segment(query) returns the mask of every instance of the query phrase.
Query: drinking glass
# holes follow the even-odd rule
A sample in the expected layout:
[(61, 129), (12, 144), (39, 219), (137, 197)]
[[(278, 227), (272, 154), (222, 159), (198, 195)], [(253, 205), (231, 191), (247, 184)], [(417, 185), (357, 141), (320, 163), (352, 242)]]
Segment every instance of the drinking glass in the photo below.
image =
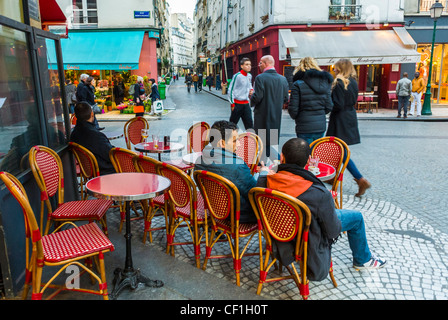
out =
[(159, 140), (159, 134), (153, 134), (152, 137), (154, 148), (158, 148)]
[(141, 129), (141, 135), (143, 139), (143, 142), (147, 142), (147, 139), (149, 135), (149, 130), (147, 129)]

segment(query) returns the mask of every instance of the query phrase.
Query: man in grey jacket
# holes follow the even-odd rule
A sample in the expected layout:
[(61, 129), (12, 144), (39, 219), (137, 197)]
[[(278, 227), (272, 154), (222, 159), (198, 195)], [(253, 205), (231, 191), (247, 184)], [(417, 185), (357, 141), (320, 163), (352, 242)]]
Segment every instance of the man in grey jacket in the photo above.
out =
[(241, 59), (240, 63), (241, 71), (235, 74), (232, 78), (229, 88), (228, 99), (231, 105), (231, 113), (229, 121), (238, 124), (239, 120), (242, 119), (244, 126), (246, 130), (253, 128), (252, 112), (250, 108), (249, 99), (253, 92), (252, 81), (252, 75), (250, 74), (251, 68), (251, 63), (250, 59), (245, 57)]
[(397, 118), (401, 118), (401, 111), (403, 108), (403, 117), (407, 119), (407, 108), (411, 94), (412, 90), (412, 84), (411, 80), (408, 79), (408, 74), (409, 73), (405, 72), (403, 74), (403, 78), (399, 80), (397, 84), (396, 91), (398, 99), (398, 113)]

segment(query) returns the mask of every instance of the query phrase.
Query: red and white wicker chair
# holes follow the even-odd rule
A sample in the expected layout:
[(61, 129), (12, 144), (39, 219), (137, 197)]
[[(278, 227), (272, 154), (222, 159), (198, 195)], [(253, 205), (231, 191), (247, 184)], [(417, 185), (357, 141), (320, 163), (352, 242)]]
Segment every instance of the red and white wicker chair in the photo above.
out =
[[(169, 196), (167, 192), (164, 194), (148, 200), (148, 209), (145, 215), (145, 222), (143, 239), (143, 243), (147, 242), (146, 241), (147, 233), (149, 236), (150, 242), (152, 242), (152, 231), (160, 230), (163, 229), (168, 230), (168, 222), (167, 209)], [(159, 174), (159, 168), (163, 164), (157, 160), (150, 157), (144, 156), (141, 154), (138, 156), (134, 156), (133, 159), (134, 165), (137, 171), (146, 173)], [(162, 216), (163, 214), (165, 221), (165, 227), (152, 228), (152, 219), (157, 216)], [(157, 213), (159, 209), (163, 213)]]
[[(233, 258), (233, 262), (236, 279), (236, 284), (240, 286), (240, 274), (242, 257), (250, 255), (258, 255), (258, 253), (251, 253), (244, 255), (252, 239), (257, 233), (258, 228), (257, 224), (240, 223), (240, 193), (234, 184), (226, 178), (207, 171), (198, 170), (193, 173), (196, 183), (204, 199), (207, 212), (210, 222), (211, 231), (210, 236), (206, 238), (207, 243), (206, 248), (206, 254), (203, 266), (205, 271), (209, 259), (220, 258)], [(225, 234), (231, 250), (231, 255), (210, 255), (215, 244)], [(240, 238), (249, 237), (246, 244), (242, 250), (240, 248)]]
[(320, 161), (332, 165), (336, 170), (336, 174), (333, 180), (331, 190), (335, 203), (336, 208), (342, 209), (343, 205), (342, 201), (343, 199), (343, 175), (350, 159), (350, 152), (349, 148), (345, 142), (337, 137), (330, 136), (317, 139), (310, 144), (311, 150), (311, 155), (314, 157), (319, 157)]
[(238, 135), (238, 140), (239, 144), (238, 144), (235, 152), (238, 156), (242, 158), (249, 167), (252, 175), (254, 174), (262, 155), (263, 149), (263, 145), (262, 141), (260, 137), (254, 133), (250, 132), (245, 132)]
[[(191, 176), (187, 174), (183, 171), (164, 162), (159, 169), (159, 174), (169, 179), (171, 182), (169, 193), (169, 221), (167, 233), (167, 252), (174, 256), (174, 246), (179, 245), (186, 245), (193, 244), (196, 266), (200, 269), (200, 246), (203, 236), (207, 236), (207, 218), (205, 213), (203, 197), (197, 191), (196, 186)], [(180, 242), (174, 242), (175, 233), (180, 226), (188, 226), (192, 241)], [(201, 234), (199, 229), (202, 227), (205, 231)]]
[[(106, 212), (113, 203), (111, 200), (96, 199), (64, 202), (64, 181), (63, 170), (61, 160), (57, 153), (48, 147), (42, 146), (35, 146), (30, 149), (29, 156), (30, 167), (41, 193), (41, 205), (40, 228), (43, 229), (43, 219), (46, 206), (47, 210), (47, 221), (44, 235), (48, 233), (51, 222), (80, 221), (98, 222), (103, 226), (103, 231), (107, 234)], [(53, 210), (50, 200), (53, 196), (57, 198), (57, 208)]]
[(139, 116), (140, 117), (135, 117), (127, 121), (124, 126), (124, 135), (127, 148), (127, 149), (132, 150), (132, 145), (134, 145), (143, 142), (143, 139), (141, 135), (141, 130), (143, 129), (147, 129), (149, 128), (149, 124), (147, 120), (143, 117)]
[[(311, 213), (308, 207), (304, 203), (297, 199), (284, 193), (270, 189), (254, 187), (249, 192), (249, 199), (257, 217), (258, 225), (263, 227), (259, 229), (260, 263), (260, 276), (257, 290), (257, 294), (261, 293), (263, 284), (271, 282), (289, 279), (293, 279), (299, 289), (301, 296), (306, 300), (309, 295), (309, 282), (307, 278), (307, 259), (308, 237), (309, 229), (311, 221)], [(294, 254), (295, 262), (299, 264), (300, 270), (299, 276), (293, 261), (289, 266), (285, 266), (289, 272), (289, 275), (269, 278), (267, 276), (271, 267), (275, 264), (277, 260), (273, 254), (273, 240), (284, 242), (294, 241), (295, 245)], [(330, 276), (334, 286), (338, 287), (333, 274), (333, 269), (331, 264), (330, 271)], [(263, 252), (262, 234), (265, 240), (266, 248), (264, 255)]]
[(77, 165), (79, 166), (80, 186), (81, 199), (85, 200), (89, 197), (85, 188), (85, 183), (89, 180), (100, 175), (99, 172), (99, 167), (96, 159), (94, 155), (86, 148), (78, 144), (73, 142), (69, 142), (69, 146), (75, 157)]
[[(27, 298), (30, 285), (32, 286), (32, 292), (31, 299), (36, 300), (42, 300), (44, 291), (48, 288), (53, 288), (58, 290), (47, 298), (50, 299), (62, 290), (71, 290), (100, 295), (104, 300), (108, 300), (104, 255), (107, 251), (113, 251), (114, 247), (108, 238), (95, 223), (91, 223), (61, 231), (42, 236), (26, 193), (21, 183), (12, 175), (6, 172), (0, 172), (0, 178), (5, 184), (7, 188), (18, 202), (22, 209), (24, 216), (26, 236), (26, 264), (24, 289), (22, 295), (23, 300)], [(65, 285), (57, 285), (52, 283), (61, 272), (71, 265), (76, 265), (83, 273), (87, 272), (92, 280), (98, 281), (100, 289), (96, 290), (72, 287)], [(42, 283), (42, 272), (44, 266), (62, 266), (47, 283)], [(99, 270), (99, 276), (91, 270), (92, 258), (98, 262)], [(32, 249), (30, 254), (30, 239)], [(86, 261), (87, 266), (81, 262)]]

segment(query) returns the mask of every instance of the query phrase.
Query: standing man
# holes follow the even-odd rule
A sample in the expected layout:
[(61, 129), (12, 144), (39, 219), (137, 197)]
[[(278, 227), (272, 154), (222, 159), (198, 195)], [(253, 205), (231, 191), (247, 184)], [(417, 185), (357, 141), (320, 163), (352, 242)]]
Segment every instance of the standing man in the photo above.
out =
[(252, 112), (250, 108), (249, 99), (253, 92), (252, 81), (252, 75), (250, 74), (251, 66), (251, 62), (249, 58), (243, 57), (240, 62), (241, 71), (235, 74), (232, 78), (229, 89), (228, 99), (231, 105), (231, 113), (229, 121), (238, 124), (241, 117), (243, 122), (243, 123), (246, 130), (253, 128)]
[(203, 81), (203, 76), (202, 72), (199, 72), (198, 77), (198, 87), (200, 93), (202, 91)]
[(409, 73), (405, 72), (403, 74), (403, 78), (399, 80), (397, 84), (396, 91), (398, 99), (398, 113), (397, 118), (401, 118), (401, 111), (403, 108), (403, 118), (407, 118), (407, 108), (411, 94), (412, 90), (412, 84), (411, 80), (408, 79), (408, 74)]
[[(76, 99), (78, 103), (81, 102), (85, 102), (89, 104), (92, 108), (95, 103), (95, 98), (94, 93), (90, 86), (92, 84), (87, 81), (90, 75), (86, 74), (81, 74), (79, 83), (76, 92)], [(95, 115), (94, 116), (94, 120), (93, 122), (95, 126), (98, 130), (102, 130), (105, 128), (103, 127), (99, 127), (99, 125)]]
[[(65, 89), (69, 113), (72, 114), (74, 113), (74, 109), (76, 102), (76, 86), (72, 83), (70, 79), (67, 79), (65, 82)], [(75, 100), (72, 99), (75, 98)]]
[(197, 94), (198, 85), (198, 81), (199, 79), (197, 74), (195, 72), (192, 78), (193, 83), (194, 85), (195, 91)]
[[(265, 146), (264, 150), (265, 154), (261, 157), (264, 160), (271, 155), (271, 145), (278, 145), (280, 130), (283, 104), (288, 102), (289, 97), (288, 93), (289, 89), (288, 83), (285, 77), (277, 73), (274, 67), (275, 61), (271, 55), (266, 55), (261, 58), (259, 66), (262, 73), (257, 76), (255, 80), (254, 92), (250, 99), (251, 105), (254, 106), (254, 128), (257, 134), (263, 138), (265, 135)], [(277, 152), (273, 160), (279, 160), (279, 153)], [(271, 142), (271, 134), (273, 138)]]
[(414, 114), (415, 106), (416, 108), (416, 115), (418, 118), (421, 114), (421, 107), (422, 109), (421, 102), (422, 93), (425, 89), (425, 82), (421, 76), (420, 78), (420, 73), (416, 72), (412, 81), (412, 91), (411, 96), (412, 94), (413, 99), (410, 106), (409, 115), (413, 116)]

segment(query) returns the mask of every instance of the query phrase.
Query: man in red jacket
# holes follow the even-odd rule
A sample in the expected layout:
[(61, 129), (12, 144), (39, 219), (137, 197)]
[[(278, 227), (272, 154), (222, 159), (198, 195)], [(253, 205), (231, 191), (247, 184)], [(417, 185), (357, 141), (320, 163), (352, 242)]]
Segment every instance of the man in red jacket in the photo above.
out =
[[(295, 197), (305, 203), (310, 209), (312, 216), (309, 235), (308, 254), (308, 276), (310, 280), (321, 281), (327, 277), (331, 262), (331, 248), (341, 232), (347, 231), (348, 238), (353, 257), (353, 267), (359, 270), (381, 268), (385, 266), (386, 261), (372, 254), (367, 243), (364, 221), (361, 212), (353, 210), (335, 209), (334, 201), (330, 192), (318, 178), (304, 168), (310, 154), (310, 148), (307, 142), (300, 138), (292, 138), (283, 145), (280, 157), (281, 161), (276, 174), (260, 177), (257, 186), (280, 191)], [(275, 247), (279, 260), (286, 266), (294, 260), (294, 242), (275, 242)]]

